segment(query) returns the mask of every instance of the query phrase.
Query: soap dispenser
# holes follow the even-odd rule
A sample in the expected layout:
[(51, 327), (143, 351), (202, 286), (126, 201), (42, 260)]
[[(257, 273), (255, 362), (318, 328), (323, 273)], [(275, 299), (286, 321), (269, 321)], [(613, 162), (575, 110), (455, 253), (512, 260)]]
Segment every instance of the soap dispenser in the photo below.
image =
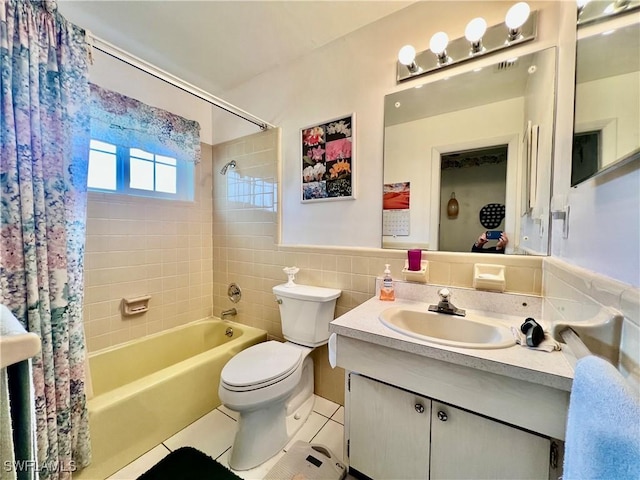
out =
[(395, 294), (393, 285), (393, 281), (390, 270), (390, 264), (385, 264), (384, 275), (379, 298), (384, 301), (395, 301)]

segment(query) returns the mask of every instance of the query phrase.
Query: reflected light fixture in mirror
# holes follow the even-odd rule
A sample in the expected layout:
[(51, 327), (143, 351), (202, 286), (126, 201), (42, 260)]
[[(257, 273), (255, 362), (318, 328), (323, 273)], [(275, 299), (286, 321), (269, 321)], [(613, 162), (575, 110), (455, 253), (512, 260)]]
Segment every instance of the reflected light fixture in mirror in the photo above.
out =
[[(531, 12), (527, 2), (518, 2), (508, 10), (503, 23), (488, 27), (485, 20), (480, 17), (471, 20), (465, 30), (465, 36), (451, 41), (445, 32), (438, 32), (432, 36), (429, 45), (429, 49), (418, 53), (412, 46), (406, 45), (399, 51), (397, 66), (397, 83), (443, 68), (487, 54), (492, 53), (535, 39), (537, 34), (537, 11)], [(412, 52), (411, 59), (407, 52)]]
[(640, 0), (577, 0), (577, 25), (583, 25), (606, 20), (613, 16), (630, 12), (640, 7)]

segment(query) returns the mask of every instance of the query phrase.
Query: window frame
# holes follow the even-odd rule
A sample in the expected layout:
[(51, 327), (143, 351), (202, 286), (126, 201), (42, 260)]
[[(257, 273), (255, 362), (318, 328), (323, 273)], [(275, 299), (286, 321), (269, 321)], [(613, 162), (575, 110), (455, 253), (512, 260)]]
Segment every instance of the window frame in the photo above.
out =
[[(193, 202), (195, 195), (195, 169), (193, 163), (178, 158), (149, 151), (139, 146), (131, 146), (119, 145), (97, 138), (90, 139), (107, 144), (115, 147), (116, 167), (116, 190), (88, 186), (88, 191), (93, 192), (134, 196)], [(130, 187), (131, 157), (131, 149), (138, 149), (153, 155), (153, 161), (139, 157), (132, 157), (135, 159), (147, 161), (153, 164), (153, 177), (154, 190), (149, 190)], [(155, 190), (156, 184), (156, 164), (172, 166), (155, 160), (158, 155), (176, 159), (176, 193), (163, 192)], [(88, 161), (90, 162), (91, 151), (103, 151), (90, 147)], [(105, 152), (111, 154), (112, 152)]]

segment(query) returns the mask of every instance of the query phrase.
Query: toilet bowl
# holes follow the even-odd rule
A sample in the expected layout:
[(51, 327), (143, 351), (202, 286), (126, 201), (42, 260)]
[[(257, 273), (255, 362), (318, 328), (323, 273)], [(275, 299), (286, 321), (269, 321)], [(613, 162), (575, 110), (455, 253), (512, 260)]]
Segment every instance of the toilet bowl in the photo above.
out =
[(221, 375), (219, 394), (222, 403), (229, 408), (240, 413), (237, 430), (228, 465), (235, 470), (247, 470), (264, 462), (280, 451), (297, 431), (308, 417), (313, 407), (313, 362), (309, 354), (312, 349), (288, 343), (269, 341), (243, 351), (226, 364)]
[(255, 345), (238, 353), (223, 367), (219, 388), (219, 397), (224, 406), (239, 413), (237, 429), (229, 460), (229, 466), (235, 470), (246, 470), (256, 467), (278, 453), (305, 422), (312, 410), (314, 401), (313, 390), (313, 361), (309, 354), (317, 346), (326, 343), (328, 339), (328, 324), (333, 318), (336, 300), (341, 290), (295, 285), (291, 286), (281, 285), (273, 288), (280, 306), (283, 333), (287, 342), (270, 341)]

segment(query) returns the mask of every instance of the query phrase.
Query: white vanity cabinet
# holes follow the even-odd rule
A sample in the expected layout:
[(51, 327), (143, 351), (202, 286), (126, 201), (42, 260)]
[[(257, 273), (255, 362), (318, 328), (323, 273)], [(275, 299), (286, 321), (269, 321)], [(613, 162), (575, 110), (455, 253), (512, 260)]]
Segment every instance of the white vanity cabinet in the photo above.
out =
[(348, 381), (348, 449), (350, 467), (374, 479), (481, 479), (510, 478), (545, 479), (550, 477), (550, 464), (551, 440), (502, 423), (351, 372)]
[(431, 401), (423, 397), (356, 374), (350, 374), (350, 386), (348, 407), (349, 425), (348, 438), (350, 467), (374, 479), (428, 479), (429, 461), (431, 413)]

